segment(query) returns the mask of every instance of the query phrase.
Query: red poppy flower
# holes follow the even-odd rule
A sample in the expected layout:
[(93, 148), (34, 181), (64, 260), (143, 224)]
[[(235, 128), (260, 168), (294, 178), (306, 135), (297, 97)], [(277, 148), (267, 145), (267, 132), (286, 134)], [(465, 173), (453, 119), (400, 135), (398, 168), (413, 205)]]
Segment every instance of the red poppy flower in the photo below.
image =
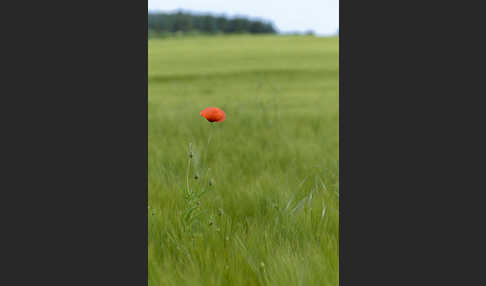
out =
[(206, 108), (200, 112), (200, 115), (205, 118), (210, 122), (221, 122), (225, 120), (226, 116), (224, 111), (216, 107), (208, 107), (210, 108)]

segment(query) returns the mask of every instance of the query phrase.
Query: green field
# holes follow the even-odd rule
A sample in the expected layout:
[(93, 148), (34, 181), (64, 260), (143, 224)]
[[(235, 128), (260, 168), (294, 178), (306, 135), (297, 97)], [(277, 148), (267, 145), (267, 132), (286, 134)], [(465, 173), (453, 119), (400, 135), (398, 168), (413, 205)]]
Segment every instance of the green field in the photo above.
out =
[[(216, 36), (212, 37), (187, 37), (149, 40), (148, 63), (149, 164), (148, 255), (148, 285), (338, 285), (339, 279), (339, 166), (338, 38), (321, 38), (309, 36)], [(226, 112), (226, 122), (210, 124), (198, 114), (204, 107), (218, 106)]]

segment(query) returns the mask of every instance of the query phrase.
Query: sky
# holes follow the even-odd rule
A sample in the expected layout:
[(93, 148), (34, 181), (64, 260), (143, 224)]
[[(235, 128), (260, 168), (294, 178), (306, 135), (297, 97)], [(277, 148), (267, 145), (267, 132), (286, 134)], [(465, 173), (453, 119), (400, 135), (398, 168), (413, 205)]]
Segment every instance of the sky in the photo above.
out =
[(280, 32), (294, 32), (292, 31), (304, 32), (310, 30), (314, 31), (317, 35), (329, 35), (334, 34), (338, 31), (339, 23), (339, 0), (231, 0), (148, 0), (148, 7), (149, 11), (160, 11), (169, 12), (181, 9), (186, 11), (195, 12), (208, 12), (214, 14), (224, 14), (227, 16), (235, 16), (239, 15), (254, 18), (259, 18), (271, 21)]

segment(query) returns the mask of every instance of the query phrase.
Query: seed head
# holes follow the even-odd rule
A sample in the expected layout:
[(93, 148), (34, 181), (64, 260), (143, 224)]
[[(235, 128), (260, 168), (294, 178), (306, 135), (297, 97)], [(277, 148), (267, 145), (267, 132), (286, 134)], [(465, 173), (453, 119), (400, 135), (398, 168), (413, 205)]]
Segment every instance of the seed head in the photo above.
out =
[(211, 186), (214, 185), (214, 180), (212, 179), (210, 179), (208, 183), (210, 187)]
[(194, 178), (196, 181), (199, 177), (199, 174), (196, 172), (194, 176)]

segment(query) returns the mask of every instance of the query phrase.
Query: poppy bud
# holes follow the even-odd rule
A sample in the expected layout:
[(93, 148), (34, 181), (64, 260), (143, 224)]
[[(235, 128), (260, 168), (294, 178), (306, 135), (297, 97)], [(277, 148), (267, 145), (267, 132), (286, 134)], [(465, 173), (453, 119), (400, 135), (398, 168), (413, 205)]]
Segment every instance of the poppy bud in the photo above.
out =
[(209, 187), (210, 186), (214, 185), (214, 183), (213, 179), (210, 179), (208, 185), (209, 183)]
[(192, 142), (190, 142), (189, 145), (189, 153), (188, 154), (191, 159), (194, 155), (194, 152), (192, 150)]
[(194, 176), (194, 178), (196, 181), (199, 177), (198, 173), (196, 172)]

